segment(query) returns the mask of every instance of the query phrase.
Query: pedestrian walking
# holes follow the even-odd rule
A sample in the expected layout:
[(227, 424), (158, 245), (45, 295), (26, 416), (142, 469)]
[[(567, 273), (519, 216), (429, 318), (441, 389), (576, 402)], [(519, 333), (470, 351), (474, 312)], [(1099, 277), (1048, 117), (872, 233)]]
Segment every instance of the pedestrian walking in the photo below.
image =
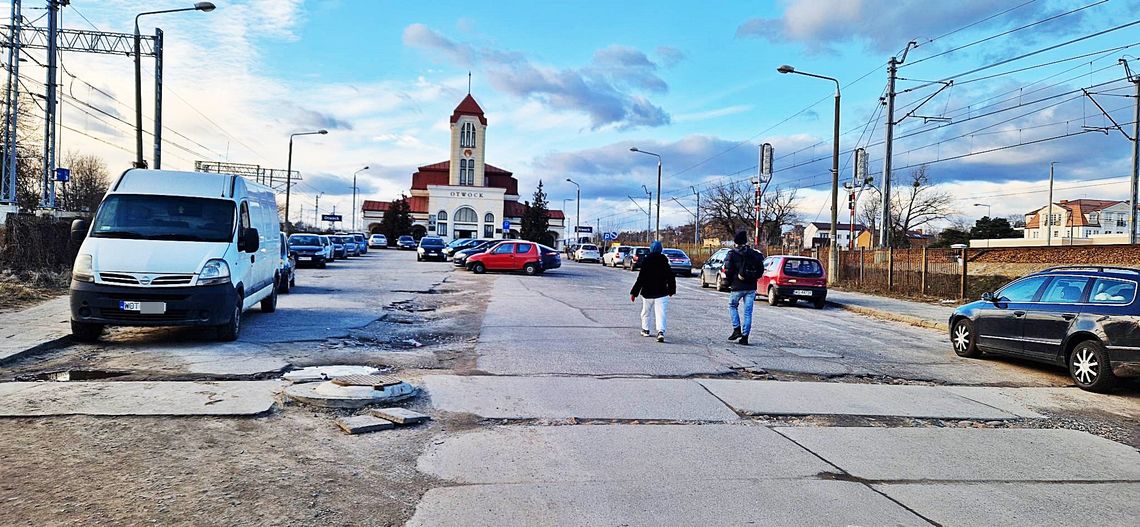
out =
[(651, 336), (649, 323), (651, 312), (655, 320), (657, 332), (656, 336), (657, 342), (665, 343), (666, 321), (666, 314), (669, 297), (673, 296), (676, 292), (676, 279), (667, 259), (662, 253), (662, 245), (658, 240), (651, 243), (650, 252), (642, 263), (638, 276), (630, 292), (631, 302), (635, 302), (637, 297), (641, 296), (643, 300), (641, 312), (641, 335), (645, 337)]
[[(742, 345), (748, 345), (752, 321), (752, 314), (756, 295), (757, 283), (763, 272), (764, 255), (748, 246), (748, 235), (742, 230), (733, 238), (736, 246), (727, 256), (724, 266), (724, 272), (730, 283), (729, 311), (733, 330), (728, 339)], [(739, 303), (744, 302), (743, 318), (739, 312)]]

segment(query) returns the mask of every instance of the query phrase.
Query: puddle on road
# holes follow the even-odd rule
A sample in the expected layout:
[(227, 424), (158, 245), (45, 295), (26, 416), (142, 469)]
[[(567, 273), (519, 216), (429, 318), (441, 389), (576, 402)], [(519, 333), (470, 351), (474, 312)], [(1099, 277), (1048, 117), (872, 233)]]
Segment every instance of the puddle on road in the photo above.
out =
[(47, 372), (35, 374), (30, 374), (16, 377), (16, 380), (25, 382), (30, 381), (54, 381), (59, 382), (80, 381), (101, 380), (125, 376), (130, 374), (130, 372), (109, 370), (65, 370), (61, 371)]

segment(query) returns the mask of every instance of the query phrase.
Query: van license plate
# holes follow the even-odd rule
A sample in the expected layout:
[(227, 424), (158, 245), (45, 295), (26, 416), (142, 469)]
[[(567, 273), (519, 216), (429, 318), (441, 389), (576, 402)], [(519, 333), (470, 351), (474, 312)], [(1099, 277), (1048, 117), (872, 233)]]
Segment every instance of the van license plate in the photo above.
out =
[(163, 302), (151, 302), (129, 301), (120, 301), (120, 309), (123, 311), (139, 312), (141, 314), (164, 314), (166, 310), (166, 304)]
[(812, 296), (812, 292), (808, 290), (793, 290), (793, 295), (796, 296)]

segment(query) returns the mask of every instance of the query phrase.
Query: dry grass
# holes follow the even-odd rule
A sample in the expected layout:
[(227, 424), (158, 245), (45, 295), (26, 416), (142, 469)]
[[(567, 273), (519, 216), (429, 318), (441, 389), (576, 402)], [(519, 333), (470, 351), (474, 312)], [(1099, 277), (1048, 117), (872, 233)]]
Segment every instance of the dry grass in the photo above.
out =
[(0, 271), (0, 311), (8, 311), (18, 309), (66, 293), (70, 278), (70, 272), (66, 271), (54, 272), (16, 272)]

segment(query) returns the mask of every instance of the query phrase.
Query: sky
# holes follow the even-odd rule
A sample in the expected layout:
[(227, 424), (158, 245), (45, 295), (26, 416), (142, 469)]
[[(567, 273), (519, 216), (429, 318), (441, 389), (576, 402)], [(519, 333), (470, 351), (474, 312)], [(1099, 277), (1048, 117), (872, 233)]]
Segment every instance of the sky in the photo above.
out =
[[(296, 138), (292, 165), (304, 178), (292, 191), (292, 219), (311, 218), (320, 193), (320, 212), (351, 210), (353, 173), (358, 172), (359, 199), (391, 200), (407, 190), (416, 167), (448, 159), (448, 117), (469, 89), (487, 114), (487, 162), (514, 172), (525, 200), (542, 180), (553, 209), (576, 196), (569, 177), (581, 185), (581, 221), (608, 230), (641, 229), (647, 217), (629, 197), (645, 205), (644, 185), (656, 194), (656, 158), (631, 152), (631, 146), (662, 155), (661, 226), (691, 223), (694, 193), (755, 176), (759, 144), (772, 143), (775, 154), (773, 188), (796, 189), (804, 220), (827, 221), (829, 208), (834, 84), (826, 80), (775, 71), (782, 64), (840, 81), (841, 180), (852, 178), (851, 149), (866, 147), (875, 184), (881, 184), (887, 62), (915, 41), (898, 72), (894, 158), (896, 183), (924, 162), (934, 183), (956, 197), (955, 221), (1026, 213), (1047, 201), (1048, 164), (1057, 161), (1054, 199), (1127, 199), (1132, 143), (1111, 124), (1113, 119), (1131, 134), (1134, 89), (1118, 60), (1125, 57), (1140, 72), (1140, 23), (1140, 0), (960, 0), (953, 2), (862, 0), (550, 2), (402, 2), (382, 0), (218, 0), (216, 11), (148, 15), (139, 19), (144, 35), (161, 26), (165, 36), (163, 168), (192, 170), (197, 159), (286, 168), (289, 133), (326, 128), (330, 133)], [(130, 57), (66, 53), (63, 62), (60, 152), (97, 153), (116, 174), (133, 161), (133, 72)], [(134, 13), (193, 5), (183, 0), (74, 0), (61, 12), (63, 28), (131, 32)], [(42, 93), (44, 70), (32, 61), (20, 66), (27, 90)], [(146, 129), (151, 129), (153, 63), (143, 64)], [(43, 9), (24, 1), (24, 17), (43, 27)], [(578, 208), (573, 201), (565, 204), (572, 219)]]

